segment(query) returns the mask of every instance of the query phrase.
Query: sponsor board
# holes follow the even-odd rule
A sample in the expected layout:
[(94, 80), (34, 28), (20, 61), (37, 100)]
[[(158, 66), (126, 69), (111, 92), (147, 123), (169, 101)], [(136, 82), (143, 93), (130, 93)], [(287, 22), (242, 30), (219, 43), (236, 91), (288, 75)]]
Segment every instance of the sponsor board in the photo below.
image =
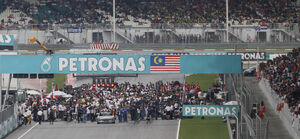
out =
[(251, 61), (262, 60), (266, 60), (266, 53), (264, 52), (227, 52), (227, 55), (241, 55), (242, 61)]
[(2, 138), (13, 131), (13, 130), (17, 128), (18, 125), (16, 116), (15, 116), (16, 114), (16, 113), (10, 117), (5, 121), (0, 124), (0, 139)]
[(7, 121), (5, 121), (4, 120), (3, 125), (1, 130), (3, 130), (2, 134), (3, 136), (7, 135), (8, 131), (7, 133)]
[(67, 30), (68, 33), (82, 33), (82, 28), (80, 27), (68, 27)]
[(233, 117), (234, 115), (238, 115), (238, 106), (236, 105), (183, 105), (183, 110), (182, 115), (185, 116), (214, 116), (221, 117), (226, 116)]
[(192, 55), (170, 56), (148, 55), (79, 55), (75, 55), (69, 54), (71, 55), (0, 55), (0, 73), (101, 73), (133, 73), (137, 74), (142, 73), (241, 73), (241, 56), (213, 55)]
[(13, 35), (1, 34), (0, 35), (0, 46), (13, 46), (14, 44), (14, 36)]

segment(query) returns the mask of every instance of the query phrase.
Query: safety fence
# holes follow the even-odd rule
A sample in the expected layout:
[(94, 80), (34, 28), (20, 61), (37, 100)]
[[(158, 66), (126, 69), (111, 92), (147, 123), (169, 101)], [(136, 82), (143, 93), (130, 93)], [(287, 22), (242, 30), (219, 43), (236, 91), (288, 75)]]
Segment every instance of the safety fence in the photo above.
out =
[(254, 90), (246, 84), (244, 78), (242, 74), (229, 74), (225, 76), (226, 80), (226, 86), (228, 91), (233, 93), (234, 95), (230, 96), (239, 103), (240, 107), (240, 111), (239, 118), (240, 123), (237, 130), (237, 135), (239, 139), (267, 139), (268, 137), (268, 130), (269, 122), (268, 117), (265, 116), (262, 120), (257, 114), (257, 107), (260, 102), (259, 102), (254, 93)]

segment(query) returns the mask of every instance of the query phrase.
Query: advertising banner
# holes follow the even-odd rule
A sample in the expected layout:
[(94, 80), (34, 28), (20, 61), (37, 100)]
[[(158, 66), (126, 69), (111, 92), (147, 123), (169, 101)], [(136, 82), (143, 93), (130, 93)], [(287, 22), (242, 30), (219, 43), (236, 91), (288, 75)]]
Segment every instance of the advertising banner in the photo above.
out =
[(226, 116), (233, 117), (235, 113), (235, 115), (238, 115), (238, 106), (236, 105), (183, 105), (182, 112), (183, 110), (182, 115), (185, 116), (209, 116), (224, 117)]
[(68, 33), (82, 33), (82, 28), (78, 27), (68, 27), (67, 30)]
[(242, 60), (245, 61), (251, 61), (262, 60), (266, 60), (266, 53), (264, 52), (228, 52), (227, 55), (241, 55)]
[(14, 36), (12, 35), (0, 34), (0, 46), (13, 46), (14, 44)]
[(152, 55), (0, 55), (0, 73), (106, 73), (133, 73), (137, 74), (142, 73), (241, 73), (241, 56), (229, 56), (225, 55), (215, 56), (211, 55), (211, 56), (192, 55), (176, 56)]
[(95, 43), (91, 43), (90, 45), (90, 49), (94, 49), (109, 50), (114, 50), (119, 49), (119, 44), (115, 43), (107, 43), (99, 42), (101, 43), (96, 42)]
[(240, 73), (241, 69), (241, 62), (242, 64), (241, 58), (239, 55), (235, 56), (219, 55), (189, 55), (187, 56), (180, 56), (180, 59), (182, 62), (180, 66), (181, 66), (181, 73)]

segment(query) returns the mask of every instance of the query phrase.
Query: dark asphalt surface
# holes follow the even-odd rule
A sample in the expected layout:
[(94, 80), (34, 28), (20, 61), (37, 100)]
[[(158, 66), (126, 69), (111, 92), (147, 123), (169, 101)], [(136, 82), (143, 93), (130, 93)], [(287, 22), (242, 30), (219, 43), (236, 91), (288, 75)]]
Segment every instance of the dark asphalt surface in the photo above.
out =
[[(152, 123), (148, 124), (144, 121), (139, 121), (141, 122), (135, 124), (132, 122), (125, 123), (107, 124), (98, 124), (89, 122), (85, 123), (79, 123), (71, 122), (69, 123), (61, 121), (59, 122), (55, 122), (53, 126), (46, 122), (36, 126), (24, 136), (23, 135), (22, 139), (175, 139), (176, 137), (178, 122), (177, 120), (153, 120)], [(32, 126), (26, 126), (28, 127), (23, 126), (5, 138), (6, 139), (18, 139), (22, 134), (28, 130)]]

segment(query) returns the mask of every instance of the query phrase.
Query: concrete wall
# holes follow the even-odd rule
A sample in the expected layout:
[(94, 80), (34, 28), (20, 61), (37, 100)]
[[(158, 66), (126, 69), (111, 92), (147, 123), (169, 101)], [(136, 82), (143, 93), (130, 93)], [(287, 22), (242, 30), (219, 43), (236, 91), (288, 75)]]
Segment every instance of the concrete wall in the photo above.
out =
[[(158, 35), (162, 36), (167, 33), (174, 34), (178, 36), (180, 35), (189, 35), (193, 34), (196, 35), (200, 34), (202, 38), (205, 36), (205, 32), (215, 32), (215, 34), (220, 35), (224, 41), (225, 37), (225, 29), (218, 29), (209, 27), (205, 28), (201, 27), (197, 27), (189, 29), (189, 28), (184, 29), (180, 28), (164, 29), (156, 29), (149, 27), (128, 27), (124, 28), (116, 27), (116, 41), (119, 43), (125, 43), (127, 39), (124, 39), (124, 36), (128, 38), (134, 42), (136, 35), (141, 36), (145, 34), (145, 32), (154, 32), (154, 35)], [(106, 42), (112, 42), (112, 29), (102, 27), (100, 28), (84, 28), (81, 33), (68, 33), (66, 29), (62, 28), (54, 29), (58, 32), (71, 40), (76, 44), (81, 44), (92, 43), (92, 36), (93, 32), (103, 32), (103, 40)], [(0, 34), (16, 34), (17, 42), (22, 44), (24, 43), (26, 44), (29, 38), (35, 37), (43, 43), (48, 42), (50, 38), (58, 38), (49, 31), (45, 31), (26, 29), (28, 30), (22, 29), (18, 30), (0, 30)], [(257, 31), (254, 26), (233, 26), (228, 30), (240, 39), (245, 42), (257, 42), (256, 37), (257, 39)], [(297, 33), (294, 31), (289, 31), (284, 28), (278, 29), (273, 29), (267, 28), (269, 29), (265, 31), (260, 32), (267, 32), (267, 42), (271, 42), (271, 35), (274, 34), (278, 35), (279, 41), (283, 41), (283, 36), (287, 35), (281, 32), (283, 31), (287, 32), (291, 35)], [(50, 43), (56, 43), (55, 39), (54, 41), (50, 41)]]

